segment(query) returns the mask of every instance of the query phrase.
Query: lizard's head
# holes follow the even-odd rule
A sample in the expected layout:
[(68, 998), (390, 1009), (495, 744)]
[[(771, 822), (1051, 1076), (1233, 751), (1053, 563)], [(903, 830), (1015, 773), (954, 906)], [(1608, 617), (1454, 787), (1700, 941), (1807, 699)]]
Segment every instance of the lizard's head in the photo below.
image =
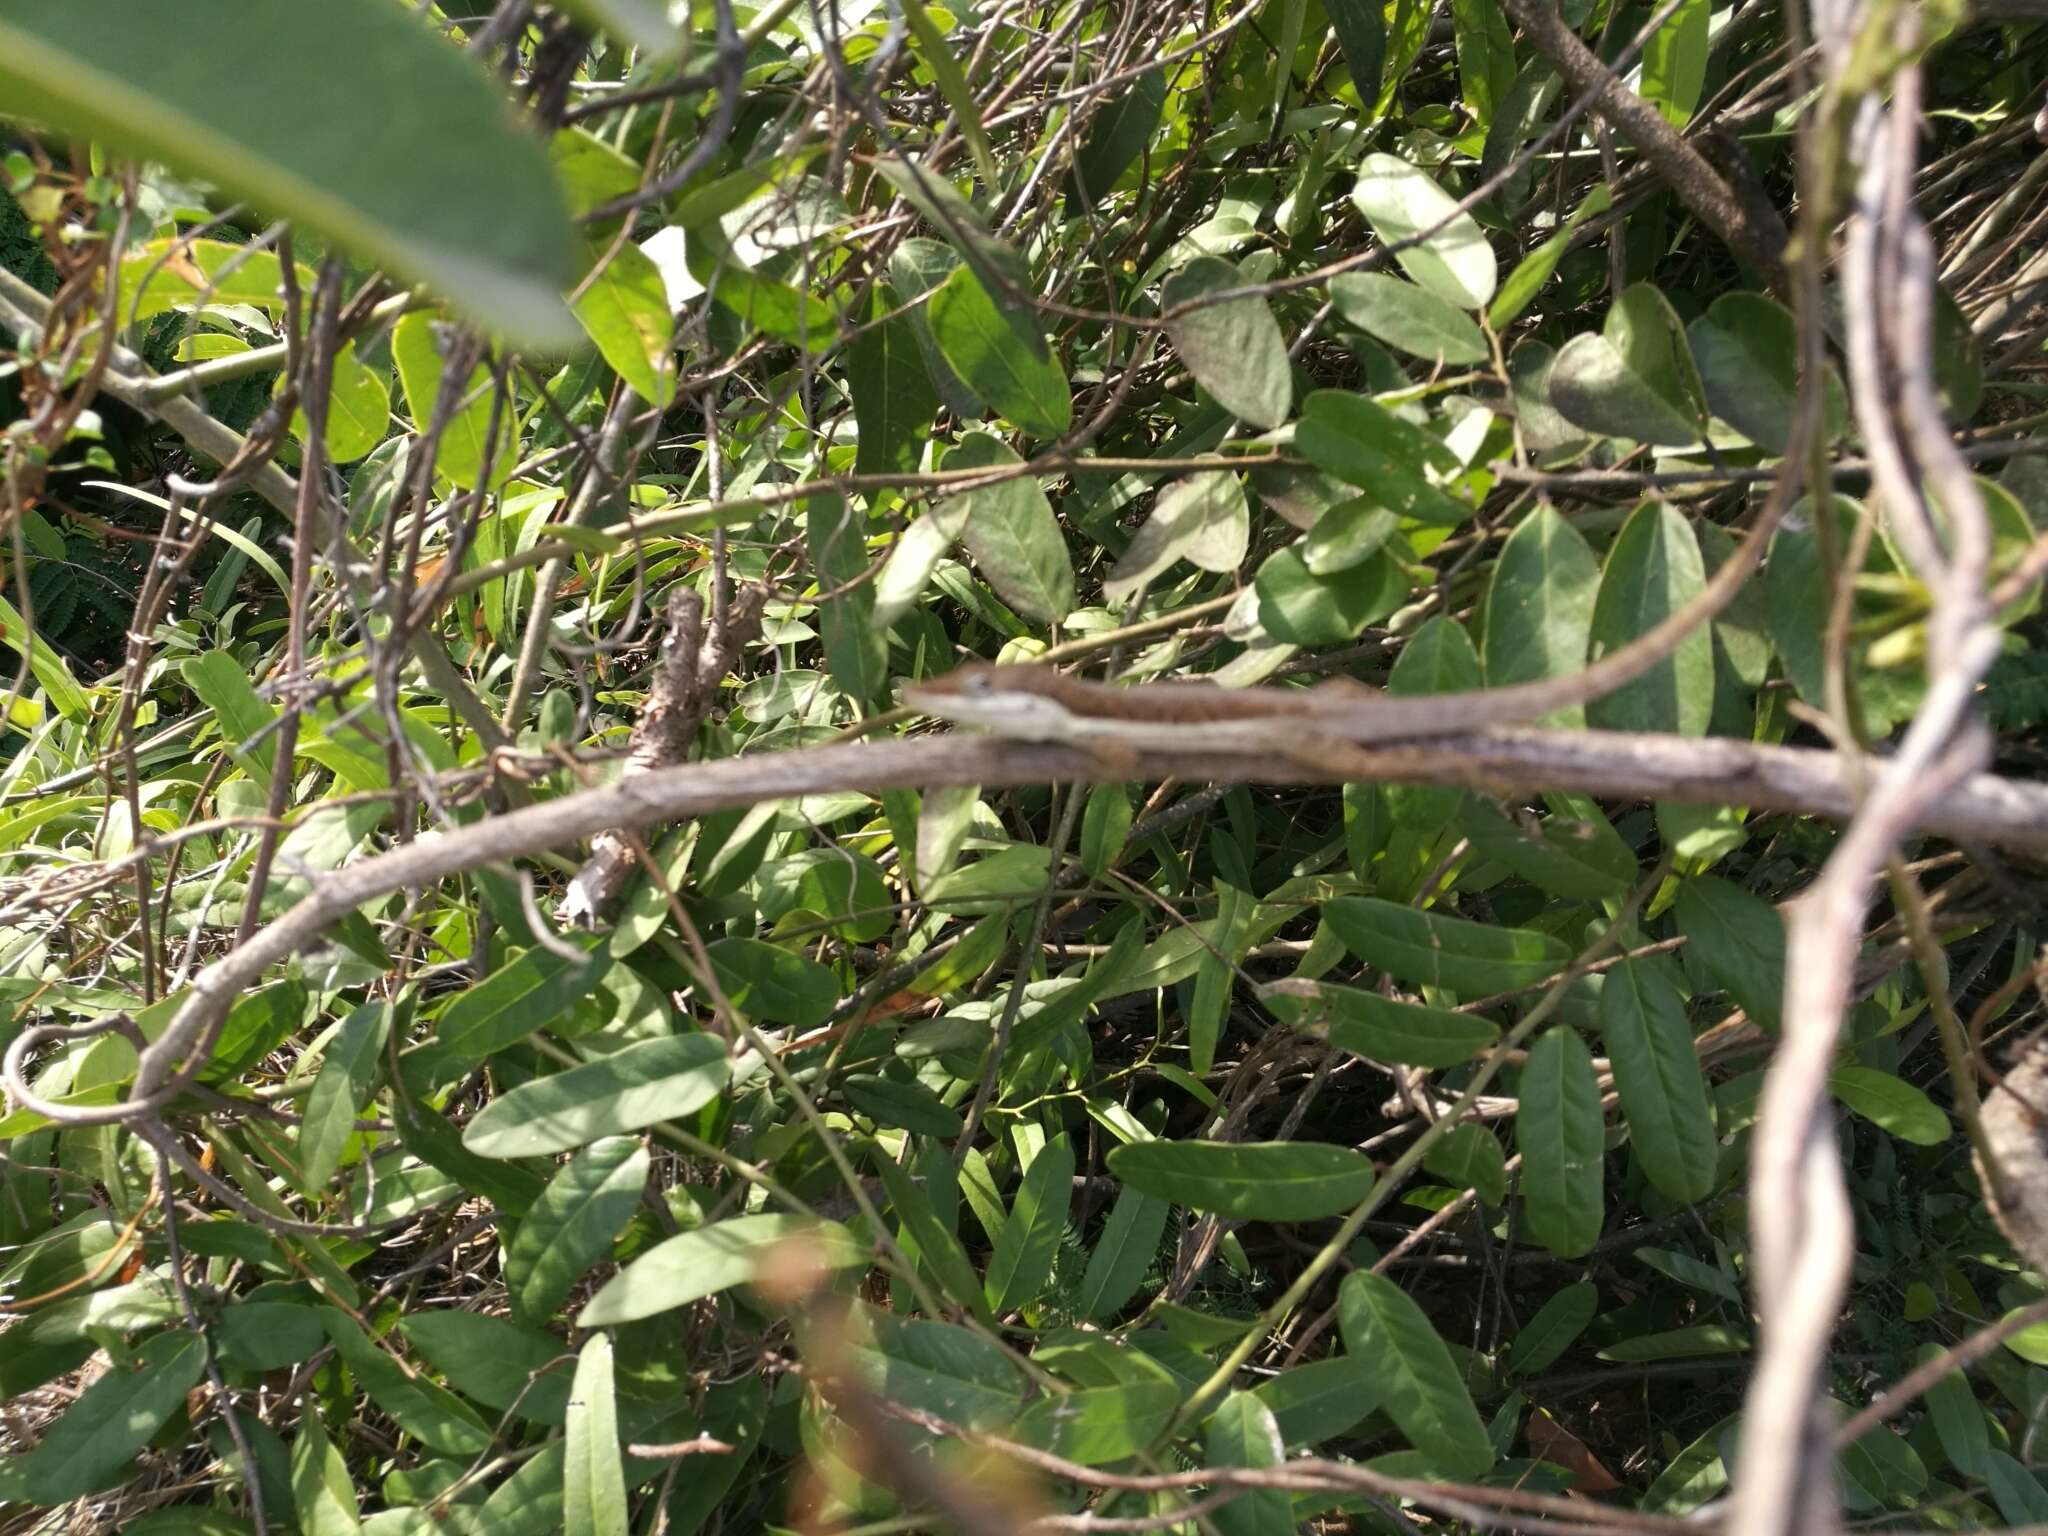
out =
[(1029, 688), (1025, 682), (1026, 667), (1001, 668), (971, 663), (934, 679), (911, 684), (902, 689), (902, 698), (911, 708), (961, 724), (977, 726), (1010, 738), (1029, 741), (1059, 741), (1071, 734), (1073, 719), (1066, 709), (1053, 699)]

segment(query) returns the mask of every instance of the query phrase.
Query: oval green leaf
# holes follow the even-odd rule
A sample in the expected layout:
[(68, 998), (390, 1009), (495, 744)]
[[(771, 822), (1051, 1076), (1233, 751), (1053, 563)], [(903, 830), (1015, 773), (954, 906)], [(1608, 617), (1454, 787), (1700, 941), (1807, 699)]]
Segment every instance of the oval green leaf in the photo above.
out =
[(1366, 156), (1350, 198), (1388, 246), (1423, 239), (1396, 252), (1396, 259), (1413, 280), (1446, 302), (1464, 310), (1479, 310), (1493, 296), (1498, 274), (1496, 259), (1476, 221), (1417, 167), (1392, 154), (1376, 153)]
[(462, 1141), (469, 1150), (485, 1157), (510, 1158), (558, 1152), (691, 1113), (718, 1095), (729, 1081), (730, 1069), (724, 1042), (710, 1034), (698, 1033), (639, 1042), (583, 1065), (527, 1082), (495, 1098), (466, 1127)]
[(1197, 256), (1169, 278), (1162, 287), (1162, 305), (1169, 316), (1168, 333), (1179, 355), (1202, 388), (1238, 419), (1269, 430), (1285, 423), (1293, 402), (1292, 374), (1285, 340), (1264, 296), (1253, 294), (1175, 313), (1207, 295), (1249, 285), (1236, 265), (1218, 256)]
[(1506, 991), (1543, 982), (1561, 971), (1571, 958), (1571, 950), (1558, 938), (1533, 931), (1500, 927), (1422, 911), (1383, 899), (1344, 897), (1325, 902), (1321, 909), (1324, 919), (1354, 956), (1410, 984), (1438, 986), (1467, 995)]
[(806, 1243), (820, 1263), (829, 1268), (851, 1268), (868, 1263), (868, 1251), (845, 1226), (790, 1214), (774, 1213), (735, 1217), (671, 1238), (655, 1246), (606, 1284), (578, 1315), (578, 1327), (595, 1328), (652, 1316), (752, 1280), (761, 1259), (772, 1248), (786, 1242)]
[(1527, 1223), (1532, 1236), (1561, 1258), (1577, 1257), (1589, 1251), (1598, 1239), (1604, 1217), (1603, 1119), (1599, 1086), (1586, 1045), (1574, 1030), (1561, 1026), (1548, 1030), (1531, 1048), (1522, 1071), (1516, 1129)]
[(1197, 1140), (1175, 1141), (1158, 1140), (1118, 1146), (1108, 1153), (1109, 1170), (1124, 1184), (1183, 1207), (1242, 1219), (1285, 1222), (1314, 1220), (1350, 1211), (1367, 1197), (1375, 1181), (1372, 1159), (1348, 1147), (1314, 1142), (1239, 1143)]
[(636, 1138), (619, 1137), (591, 1143), (560, 1168), (522, 1219), (505, 1248), (504, 1266), (508, 1293), (516, 1313), (534, 1321), (549, 1316), (582, 1274), (611, 1251), (611, 1243), (638, 1206), (652, 1160), (646, 1147)]
[(1695, 1050), (1683, 999), (1660, 965), (1651, 960), (1624, 960), (1605, 974), (1600, 995), (1601, 1032), (1638, 1158), (1649, 1181), (1673, 1200), (1696, 1203), (1714, 1188), (1719, 1151), (1704, 1078)]
[(1412, 1446), (1446, 1474), (1463, 1480), (1478, 1479), (1496, 1459), (1491, 1441), (1449, 1351), (1419, 1306), (1391, 1280), (1362, 1270), (1347, 1276), (1338, 1294), (1339, 1322), (1348, 1355), (1378, 1378), (1381, 1408), (1395, 1421)]

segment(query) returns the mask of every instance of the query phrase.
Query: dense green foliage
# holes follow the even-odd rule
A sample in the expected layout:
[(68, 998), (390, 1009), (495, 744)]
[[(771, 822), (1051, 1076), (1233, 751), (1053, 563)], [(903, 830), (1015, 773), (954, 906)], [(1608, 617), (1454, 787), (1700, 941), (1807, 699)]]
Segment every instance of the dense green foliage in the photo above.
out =
[[(1660, 1531), (1730, 1490), (1753, 1359), (1782, 1315), (1759, 1289), (1750, 1160), (1788, 1042), (1816, 1039), (1854, 1225), (1817, 1412), (1847, 1411), (2048, 1291), (2025, 1251), (2023, 1155), (1992, 1219), (1975, 1111), (2039, 1009), (2043, 550), (2040, 142), (2048, 24), (1858, 11), (1859, 52), (1827, 54), (1777, 2), (1568, 0), (1560, 53), (1547, 0), (791, 4), (501, 3), (491, 17), (369, 0), (155, 9), (0, 2), (0, 328), (5, 340), (0, 641), (20, 662), (0, 765), (0, 1038), (15, 1078), (0, 1123), (0, 1531), (618, 1533), (1012, 1531), (1051, 1514), (1212, 1536), (1534, 1521)], [(943, 739), (895, 695), (970, 658), (1274, 692), (1340, 676), (1413, 697), (1538, 682), (1639, 653), (1632, 677), (1545, 713), (1542, 732), (1415, 742), (1318, 774), (1289, 739), (1213, 788), (1172, 759)], [(2048, 1322), (2025, 1319), (1838, 1448), (1840, 1500), (1879, 1528), (1991, 1528), (2047, 1520)], [(1937, 714), (1968, 649), (1925, 545), (1966, 545), (1974, 496), (1988, 542), (1983, 765), (2009, 782), (1943, 780), (1857, 930), (1844, 1019), (1787, 1006), (1788, 907), (1813, 887), (1905, 729)], [(1844, 220), (1886, 229), (1847, 124), (1910, 81), (1920, 96), (1918, 199), (1943, 284), (1886, 389), (1866, 390)], [(1906, 477), (1936, 484), (1948, 443), (1970, 456), (1921, 527), (1884, 493), (1885, 411), (1925, 367), (1940, 393)], [(1570, 82), (1589, 47), (1617, 73), (1599, 102)]]

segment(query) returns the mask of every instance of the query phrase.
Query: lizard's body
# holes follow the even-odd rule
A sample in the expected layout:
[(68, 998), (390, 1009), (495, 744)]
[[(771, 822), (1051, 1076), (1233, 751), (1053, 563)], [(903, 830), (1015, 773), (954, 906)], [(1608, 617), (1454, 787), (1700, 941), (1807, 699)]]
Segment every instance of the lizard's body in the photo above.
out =
[(1199, 682), (1167, 682), (1125, 687), (1086, 682), (1041, 667), (968, 665), (904, 689), (905, 702), (920, 711), (1018, 740), (1070, 743), (1096, 750), (1154, 750), (1298, 756), (1339, 743), (1382, 743), (1417, 739), (1525, 721), (1575, 701), (1577, 677), (1467, 692), (1402, 696), (1383, 694), (1345, 679), (1301, 689), (1254, 688), (1234, 690)]

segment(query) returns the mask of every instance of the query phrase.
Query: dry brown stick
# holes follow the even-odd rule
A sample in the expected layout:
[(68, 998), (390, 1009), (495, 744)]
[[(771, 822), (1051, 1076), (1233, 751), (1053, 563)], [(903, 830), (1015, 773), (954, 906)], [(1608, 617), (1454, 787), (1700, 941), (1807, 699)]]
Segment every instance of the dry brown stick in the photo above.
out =
[(1595, 92), (1593, 112), (1633, 141), (1644, 159), (1708, 228), (1762, 271), (1774, 286), (1783, 287), (1783, 255), (1788, 233), (1773, 212), (1737, 195), (1711, 163), (1669, 124), (1658, 109), (1626, 85), (1567, 25), (1551, 0), (1502, 0), (1502, 6), (1528, 40), (1575, 92)]
[[(143, 1058), (159, 1084), (244, 990), (363, 903), (505, 860), (584, 840), (613, 827), (635, 829), (822, 791), (920, 786), (1182, 778), (1287, 783), (1344, 782), (1368, 773), (1380, 781), (1512, 783), (1521, 789), (1568, 788), (1603, 795), (1698, 801), (1845, 819), (1856, 807), (1843, 765), (1832, 753), (1649, 734), (1502, 730), (1471, 733), (1388, 749), (1354, 748), (1340, 766), (1319, 774), (1303, 763), (1221, 754), (1139, 753), (1134, 765), (1112, 764), (1077, 748), (957, 735), (833, 746), (667, 768), (504, 814), (469, 828), (441, 832), (319, 878), (311, 895), (195, 977), (185, 1004)], [(1923, 831), (2030, 850), (2048, 849), (2048, 787), (1977, 774), (1917, 810), (1915, 825)], [(4, 1078), (17, 1103), (69, 1125), (138, 1119), (168, 1101), (152, 1094), (102, 1108), (47, 1106), (27, 1089), (21, 1068), (45, 1035), (32, 1028), (8, 1047)]]

